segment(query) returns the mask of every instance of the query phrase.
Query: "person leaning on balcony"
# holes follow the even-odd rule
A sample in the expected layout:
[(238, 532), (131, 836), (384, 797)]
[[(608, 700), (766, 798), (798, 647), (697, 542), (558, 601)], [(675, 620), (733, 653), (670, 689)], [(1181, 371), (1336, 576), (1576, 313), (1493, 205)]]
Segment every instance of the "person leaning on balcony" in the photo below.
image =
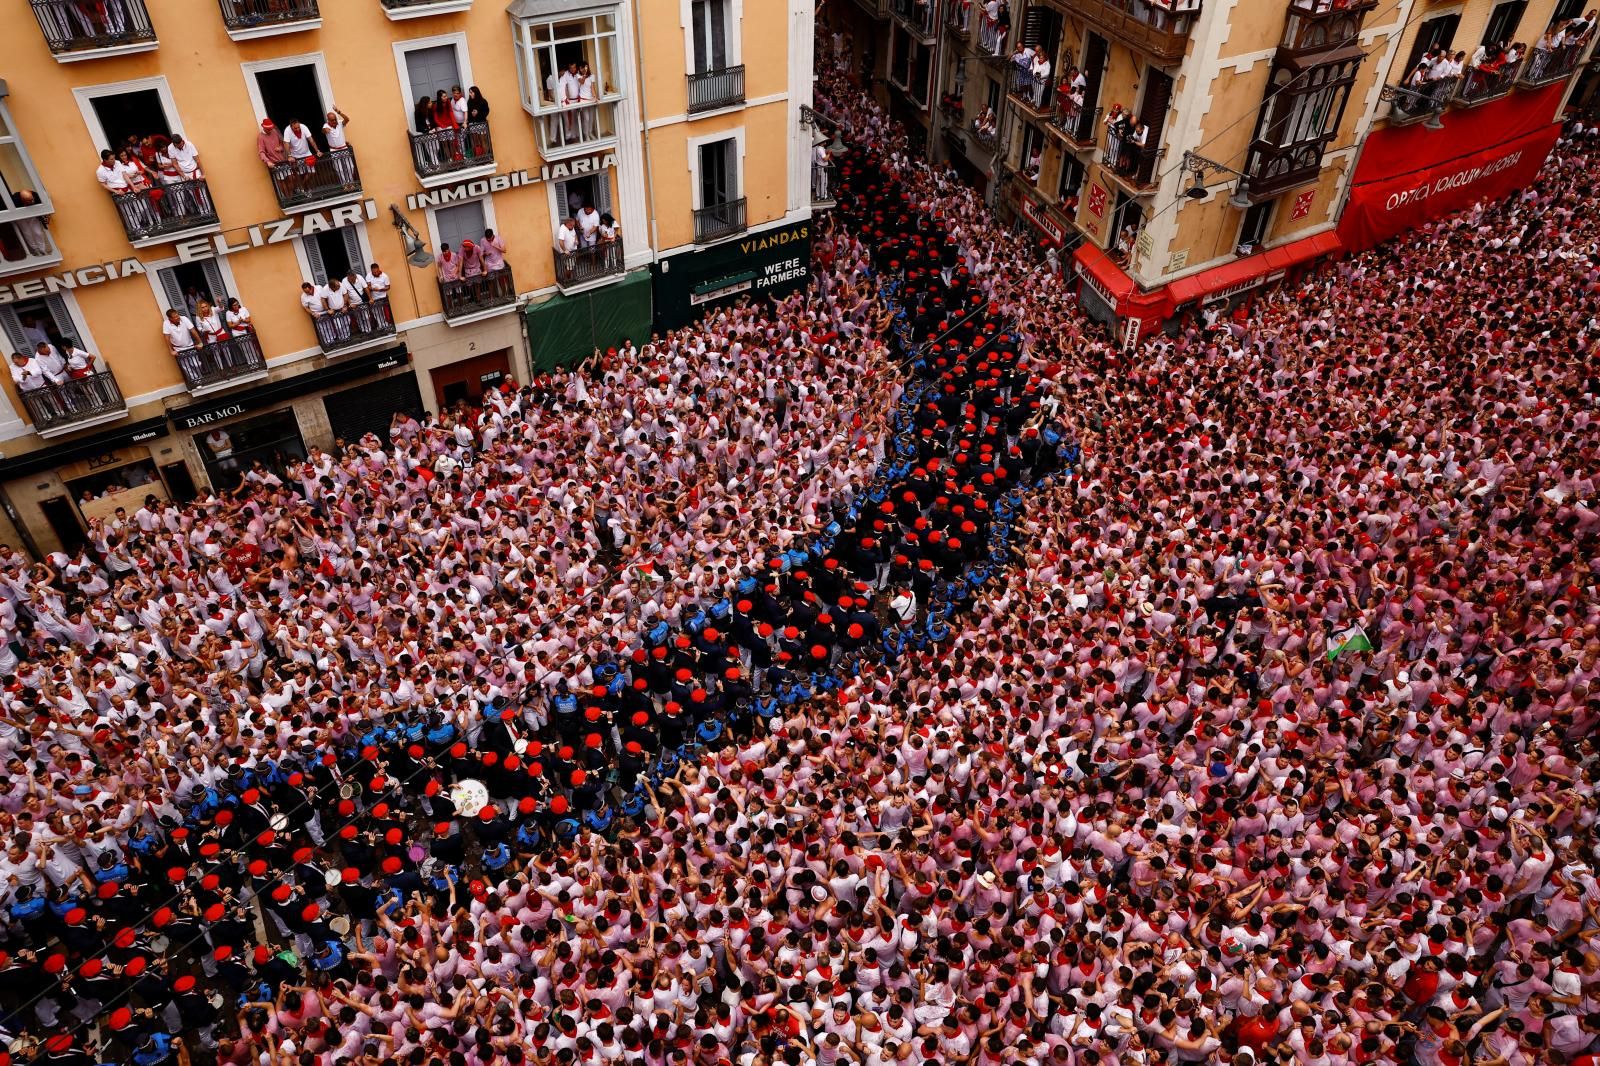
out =
[(95, 172), (97, 180), (106, 191), (114, 196), (124, 195), (130, 191), (127, 175), (115, 153), (108, 149), (101, 152), (101, 161)]
[(174, 355), (179, 356), (200, 346), (203, 342), (201, 337), (192, 320), (175, 307), (167, 311), (162, 330)]
[(322, 295), (317, 286), (310, 282), (302, 282), (301, 305), (314, 320), (327, 314), (328, 309)]
[(221, 314), (215, 306), (207, 299), (201, 298), (198, 302), (195, 310), (194, 327), (201, 337), (203, 344), (210, 345), (219, 344), (228, 339), (229, 335)]
[[(32, 217), (18, 220), (12, 225), (27, 254), (35, 256), (48, 254), (51, 249), (51, 243), (48, 233), (48, 219), (44, 217)], [(39, 202), (35, 191), (27, 189), (18, 189), (14, 195), (16, 207), (20, 209), (35, 206)]]
[(322, 155), (315, 142), (310, 128), (301, 123), (299, 119), (293, 119), (282, 134), (290, 162), (294, 164), (296, 172), (302, 174), (309, 174), (315, 162)]
[(282, 135), (270, 118), (264, 118), (261, 122), (261, 128), (257, 138), (258, 156), (269, 169), (284, 163), (289, 159)]
[(67, 363), (64, 354), (48, 341), (39, 341), (35, 347), (34, 359), (41, 367), (52, 381), (62, 381), (66, 378)]
[(575, 218), (569, 217), (564, 219), (556, 235), (556, 246), (559, 253), (570, 254), (576, 251), (579, 246), (580, 241)]
[(466, 95), (461, 86), (456, 85), (451, 88), (450, 98), (453, 116), (458, 127), (465, 128), (469, 120), (469, 107)]
[(484, 271), (481, 251), (471, 239), (464, 239), (461, 243), (459, 256), (461, 261), (460, 273), (461, 279), (473, 279), (481, 277)]
[(378, 263), (372, 262), (365, 278), (368, 293), (372, 301), (386, 300), (393, 281), (382, 269)]
[(468, 87), (467, 94), (468, 119), (470, 123), (485, 123), (490, 115), (491, 108), (490, 104), (477, 85)]
[(505, 260), (506, 244), (503, 238), (497, 235), (493, 229), (486, 229), (478, 246), (482, 257), (484, 273), (492, 273), (505, 268)]
[(581, 208), (577, 213), (576, 219), (579, 230), (580, 242), (584, 247), (593, 247), (597, 240), (597, 232), (600, 222), (599, 213), (592, 203), (585, 201)]
[(24, 392), (36, 391), (58, 383), (64, 378), (52, 378), (38, 362), (25, 353), (17, 352), (11, 356), (12, 364), (10, 370), (12, 378), (19, 391)]
[(451, 249), (450, 245), (446, 243), (441, 245), (441, 250), (437, 258), (438, 275), (440, 282), (450, 282), (459, 280), (461, 273), (461, 257)]
[(255, 333), (252, 316), (237, 298), (229, 298), (225, 315), (225, 321), (228, 331), (232, 334), (251, 334)]
[(349, 144), (346, 132), (351, 119), (335, 106), (327, 113), (323, 127), (325, 140), (331, 155), (335, 169), (341, 183), (347, 188), (353, 187), (356, 180), (352, 155), (348, 150)]

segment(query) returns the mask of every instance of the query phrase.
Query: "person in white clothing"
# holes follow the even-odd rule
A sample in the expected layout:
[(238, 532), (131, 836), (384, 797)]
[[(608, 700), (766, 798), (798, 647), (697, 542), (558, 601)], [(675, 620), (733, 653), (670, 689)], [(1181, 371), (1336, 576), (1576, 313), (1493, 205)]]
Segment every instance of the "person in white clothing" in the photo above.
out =
[(385, 273), (375, 261), (370, 266), (370, 272), (365, 276), (366, 287), (371, 300), (375, 301), (387, 299), (392, 282), (390, 276)]
[(308, 127), (295, 118), (283, 131), (283, 140), (288, 153), (290, 166), (282, 178), (280, 191), (295, 199), (309, 196), (314, 167), (321, 154)]
[(167, 311), (162, 327), (162, 331), (174, 356), (181, 368), (192, 370), (197, 356), (197, 350), (204, 343), (200, 333), (191, 319), (176, 308), (172, 308)]
[(134, 190), (129, 178), (129, 169), (117, 159), (116, 155), (110, 150), (102, 150), (101, 161), (95, 172), (97, 182), (112, 196), (131, 236), (142, 236), (154, 227), (155, 217), (148, 197), (130, 195)]
[(227, 305), (227, 309), (224, 317), (228, 331), (232, 334), (251, 334), (255, 332), (252, 318), (250, 313), (237, 298), (230, 298)]
[(581, 135), (586, 140), (594, 139), (598, 134), (598, 115), (597, 108), (590, 106), (598, 102), (598, 86), (596, 78), (589, 65), (585, 63), (580, 65), (578, 77), (578, 103), (581, 109), (579, 113)]
[(583, 247), (593, 247), (597, 242), (597, 233), (600, 223), (600, 214), (591, 203), (585, 202), (576, 217), (581, 243)]
[(182, 179), (186, 181), (199, 179), (203, 177), (198, 157), (198, 150), (194, 144), (188, 141), (180, 134), (174, 134), (165, 154), (177, 167)]
[(353, 188), (356, 182), (355, 167), (346, 132), (347, 128), (350, 123), (348, 116), (335, 106), (327, 114), (323, 129), (325, 140), (336, 172), (342, 185), (347, 188)]

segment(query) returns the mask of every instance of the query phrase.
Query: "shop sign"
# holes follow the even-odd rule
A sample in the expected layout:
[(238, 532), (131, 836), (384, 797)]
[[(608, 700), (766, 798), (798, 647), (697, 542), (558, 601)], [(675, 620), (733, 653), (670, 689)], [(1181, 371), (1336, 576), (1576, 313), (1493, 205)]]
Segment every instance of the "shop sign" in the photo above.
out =
[(1059, 244), (1065, 242), (1065, 233), (1062, 227), (1052, 218), (1048, 214), (1044, 207), (1028, 196), (1022, 196), (1021, 201), (1021, 207), (1025, 216), (1047, 235)]
[(563, 180), (573, 176), (599, 173), (616, 165), (617, 156), (614, 152), (541, 166), (537, 171), (522, 169), (408, 195), (406, 202), (409, 210), (440, 207), (461, 200), (473, 199), (514, 188), (546, 182)]
[[(187, 263), (229, 255), (259, 247), (284, 243), (300, 237), (341, 228), (366, 220), (377, 219), (377, 201), (368, 200), (287, 218), (276, 219), (222, 233), (193, 238), (175, 244), (180, 263)], [(69, 269), (42, 277), (0, 286), (0, 305), (97, 285), (149, 272), (140, 259), (129, 258)], [(229, 238), (230, 233), (242, 236), (236, 241)]]

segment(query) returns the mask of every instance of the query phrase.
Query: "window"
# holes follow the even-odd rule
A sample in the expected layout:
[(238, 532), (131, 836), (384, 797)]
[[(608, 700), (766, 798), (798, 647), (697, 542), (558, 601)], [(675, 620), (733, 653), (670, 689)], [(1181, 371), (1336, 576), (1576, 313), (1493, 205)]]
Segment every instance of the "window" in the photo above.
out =
[(691, 73), (705, 73), (726, 68), (732, 65), (730, 43), (736, 32), (732, 22), (731, 0), (691, 0), (691, 31), (693, 66)]
[(184, 132), (165, 79), (160, 77), (75, 89), (74, 94), (85, 122), (97, 149), (116, 149), (136, 145), (145, 138)]
[(1299, 72), (1289, 67), (1280, 67), (1273, 72), (1271, 95), (1262, 111), (1257, 136), (1260, 141), (1279, 147), (1305, 143), (1330, 137), (1336, 132), (1359, 61), (1349, 61), (1318, 66)]
[(1086, 173), (1085, 168), (1075, 154), (1063, 152), (1062, 161), (1057, 197), (1062, 204), (1077, 197)]
[(1251, 253), (1266, 239), (1275, 201), (1268, 200), (1252, 206), (1244, 213), (1238, 240), (1237, 252), (1242, 255)]
[(731, 203), (739, 198), (737, 166), (737, 142), (734, 137), (700, 144), (699, 149), (699, 179), (700, 207), (707, 208)]
[(306, 259), (312, 281), (320, 285), (326, 283), (330, 277), (345, 277), (353, 268), (365, 273), (365, 262), (358, 227), (349, 226), (327, 231), (300, 238), (300, 245)]
[(46, 226), (46, 218), (53, 210), (50, 200), (13, 125), (4, 101), (0, 98), (0, 271), (31, 269), (60, 259), (60, 255)]
[(1489, 45), (1508, 45), (1513, 42), (1527, 5), (1527, 0), (1508, 0), (1495, 7), (1488, 21), (1482, 41)]
[(553, 183), (559, 219), (574, 217), (586, 204), (591, 205), (602, 214), (613, 213), (609, 175), (604, 173), (596, 175), (587, 175)]
[(1584, 13), (1586, 2), (1591, 4), (1592, 0), (1559, 0), (1552, 17), (1551, 24), (1556, 25), (1578, 17)]
[(909, 87), (912, 55), (912, 42), (910, 37), (903, 29), (896, 25), (891, 31), (891, 60), (888, 79), (903, 90)]
[(1017, 165), (1027, 180), (1037, 182), (1042, 161), (1043, 151), (1046, 138), (1042, 131), (1032, 123), (1019, 122), (1021, 135), (1019, 139), (1020, 149)]
[(442, 252), (445, 246), (458, 251), (464, 241), (480, 242), (488, 225), (483, 201), (471, 201), (433, 210), (433, 221), (438, 240), (438, 249)]
[(407, 50), (402, 53), (409, 90), (408, 99), (414, 107), (425, 99), (433, 101), (441, 90), (450, 94), (455, 87), (464, 87), (456, 45), (435, 45)]
[[(593, 76), (593, 90), (598, 100), (614, 99), (620, 95), (623, 77), (617, 62), (616, 14), (609, 12), (571, 17), (556, 21), (516, 21), (518, 68), (524, 108), (538, 115), (559, 109), (565, 92), (576, 92), (577, 79), (587, 72)], [(572, 84), (563, 84), (563, 77), (569, 78)]]
[(14, 303), (0, 307), (0, 325), (13, 353), (33, 354), (39, 342), (49, 343), (59, 348), (66, 344), (89, 349), (64, 297), (58, 294)]
[(209, 259), (155, 269), (152, 273), (158, 284), (163, 311), (175, 308), (192, 318), (201, 298), (212, 304), (220, 312), (226, 309), (228, 298), (235, 296), (218, 260)]
[(1461, 16), (1457, 14), (1449, 14), (1430, 19), (1421, 24), (1409, 58), (1400, 75), (1402, 77), (1409, 76), (1416, 68), (1423, 55), (1436, 49), (1448, 49), (1452, 45)]
[(998, 113), (1000, 107), (1001, 93), (1000, 84), (990, 79), (987, 83), (987, 92), (986, 103), (991, 113)]
[(280, 131), (288, 129), (291, 122), (296, 121), (309, 130), (319, 150), (327, 151), (323, 127), (333, 97), (320, 56), (303, 56), (245, 65), (246, 82), (258, 119), (271, 118)]

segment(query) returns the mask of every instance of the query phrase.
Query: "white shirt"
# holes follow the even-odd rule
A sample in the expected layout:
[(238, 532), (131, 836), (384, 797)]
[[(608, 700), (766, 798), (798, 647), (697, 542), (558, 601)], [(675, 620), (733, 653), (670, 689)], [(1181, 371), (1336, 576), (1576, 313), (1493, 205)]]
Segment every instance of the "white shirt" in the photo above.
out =
[(562, 225), (558, 231), (557, 240), (557, 247), (561, 252), (574, 252), (578, 246), (578, 235), (576, 229)]
[(597, 210), (590, 208), (578, 211), (577, 218), (578, 226), (586, 243), (592, 243), (593, 236), (600, 223), (600, 218)]
[(326, 311), (320, 290), (315, 290), (308, 294), (303, 289), (300, 301), (303, 307), (314, 317), (324, 315)]
[(21, 391), (29, 391), (42, 388), (49, 384), (50, 380), (35, 359), (30, 359), (20, 367), (13, 362), (11, 366), (11, 377)]
[(199, 174), (198, 157), (198, 151), (193, 142), (186, 139), (184, 144), (181, 148), (174, 144), (168, 146), (166, 154), (176, 165), (181, 175), (186, 179), (191, 179)]
[(392, 283), (390, 276), (385, 273), (381, 274), (370, 274), (365, 275), (365, 281), (369, 291), (373, 294), (374, 299), (385, 297)]
[(560, 102), (564, 104), (575, 103), (579, 97), (579, 75), (570, 72), (563, 72), (560, 78), (560, 85), (561, 91)]
[(166, 336), (172, 349), (175, 353), (193, 349), (195, 344), (192, 334), (194, 327), (193, 322), (186, 316), (181, 316), (175, 324), (170, 318), (163, 321), (162, 330)]
[(326, 141), (330, 150), (344, 148), (348, 146), (345, 130), (347, 123), (337, 118), (331, 123), (325, 123), (323, 127)]
[(296, 160), (302, 160), (310, 158), (313, 153), (312, 137), (308, 128), (301, 126), (298, 136), (294, 131), (293, 125), (283, 131), (283, 139), (289, 151), (290, 158)]
[(330, 311), (341, 311), (354, 301), (353, 293), (340, 279), (336, 279), (323, 289), (327, 307)]
[(116, 194), (126, 193), (130, 190), (122, 167), (113, 159), (111, 162), (102, 164), (96, 168), (96, 177), (99, 182), (109, 193)]
[(227, 326), (231, 330), (253, 330), (253, 325), (249, 311), (242, 304), (237, 312), (228, 310), (225, 317)]

